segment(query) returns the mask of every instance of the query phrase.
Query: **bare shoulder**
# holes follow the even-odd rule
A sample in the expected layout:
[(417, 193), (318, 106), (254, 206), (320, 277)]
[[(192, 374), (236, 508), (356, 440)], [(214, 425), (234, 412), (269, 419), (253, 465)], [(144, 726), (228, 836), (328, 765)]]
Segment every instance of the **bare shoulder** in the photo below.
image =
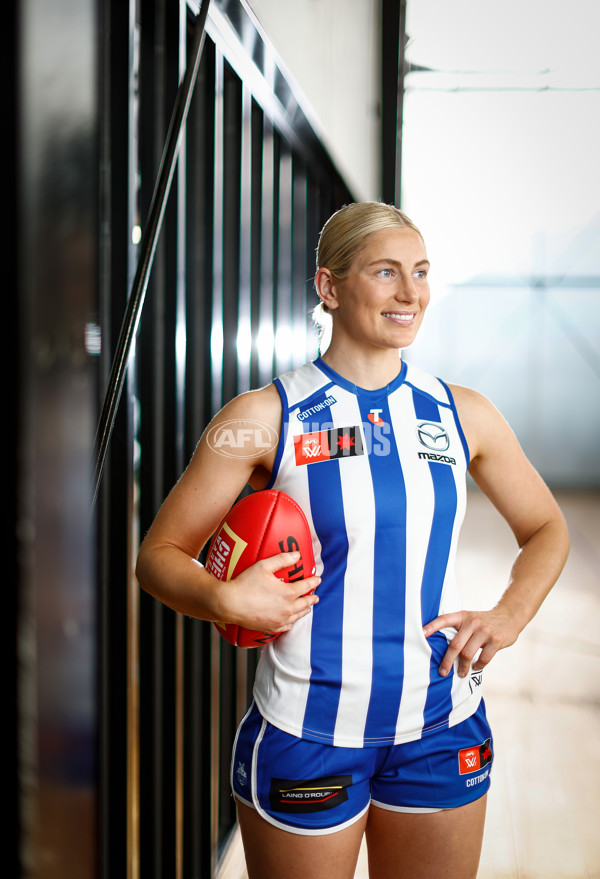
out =
[(516, 436), (506, 420), (492, 402), (481, 393), (461, 386), (450, 386), (470, 452), (469, 471), (474, 480), (508, 522), (520, 545), (546, 522), (562, 519), (555, 500), (547, 486), (525, 454)]
[(149, 532), (150, 538), (155, 542), (177, 545), (193, 557), (197, 556), (219, 522), (248, 483), (259, 486), (265, 484), (271, 471), (279, 438), (282, 409), (277, 390), (273, 385), (244, 393), (231, 400), (214, 417), (204, 431), (185, 470), (164, 501)]
[(471, 388), (458, 385), (449, 385), (463, 430), (470, 450), (471, 459), (483, 455), (487, 449), (493, 448), (498, 443), (505, 445), (507, 441), (516, 442), (514, 435), (507, 421), (494, 404), (483, 394)]
[(270, 384), (255, 390), (250, 390), (240, 394), (227, 403), (212, 420), (212, 424), (231, 418), (261, 419), (276, 427), (280, 426), (282, 410), (280, 396), (274, 384)]
[(275, 447), (279, 438), (282, 420), (282, 406), (279, 394), (273, 383), (258, 389), (245, 392), (232, 399), (213, 417), (205, 429), (198, 445), (198, 452), (205, 447), (225, 453), (231, 452), (233, 456), (245, 458), (264, 457), (266, 446)]
[[(224, 456), (230, 464), (248, 465), (250, 475), (257, 467), (261, 473), (271, 473), (281, 431), (282, 417), (282, 406), (279, 394), (273, 383), (259, 389), (245, 392), (234, 398), (217, 413), (206, 428), (200, 441), (195, 457), (204, 460), (212, 458), (212, 467), (224, 463), (217, 458)], [(257, 485), (266, 480), (260, 476)]]

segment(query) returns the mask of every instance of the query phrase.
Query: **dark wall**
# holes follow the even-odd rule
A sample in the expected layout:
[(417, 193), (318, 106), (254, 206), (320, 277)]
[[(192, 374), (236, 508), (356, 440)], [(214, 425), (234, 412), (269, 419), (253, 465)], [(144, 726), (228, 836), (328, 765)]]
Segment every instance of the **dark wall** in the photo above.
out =
[[(8, 4), (12, 73), (9, 202), (15, 217), (7, 232), (6, 276), (17, 278), (16, 291), (8, 290), (8, 334), (18, 342), (7, 376), (11, 436), (9, 612), (10, 706), (16, 720), (10, 742), (9, 785), (14, 803), (5, 865), (12, 875), (38, 879), (211, 877), (235, 820), (228, 780), (229, 754), (236, 726), (250, 697), (256, 654), (232, 649), (207, 623), (181, 618), (140, 591), (133, 574), (138, 545), (162, 500), (183, 469), (212, 414), (229, 398), (312, 356), (315, 342), (311, 326), (313, 257), (321, 222), (352, 196), (308, 124), (290, 86), (237, 0), (214, 0), (186, 128), (153, 257), (143, 311), (125, 362), (125, 374), (98, 483), (98, 430), (137, 267), (145, 257), (138, 236), (146, 225), (180, 80), (193, 46), (194, 13), (176, 0), (101, 1), (48, 0)], [(273, 79), (248, 87), (250, 68), (276, 71)], [(223, 39), (224, 26), (245, 37), (236, 45)], [(280, 330), (288, 333), (286, 346), (270, 344)]]
[(13, 832), (8, 835), (10, 850), (3, 867), (14, 876), (94, 877), (97, 863), (96, 813), (98, 798), (96, 746), (98, 707), (96, 680), (97, 627), (95, 565), (91, 518), (91, 480), (96, 391), (94, 360), (98, 326), (94, 316), (97, 297), (98, 213), (98, 110), (96, 80), (96, 25), (94, 4), (86, 1), (50, 0), (43, 4), (10, 4), (14, 30), (7, 42), (12, 52), (14, 83), (13, 125), (7, 127), (13, 150), (8, 182), (14, 211), (9, 218), (6, 278), (16, 278), (16, 287), (8, 286), (9, 320), (5, 325), (12, 357), (5, 374), (9, 391), (9, 434), (14, 437), (14, 462), (9, 468), (14, 504), (14, 528), (10, 533), (14, 551), (10, 591), (16, 601), (10, 623), (16, 633), (13, 670), (15, 735), (7, 762), (14, 785)]
[[(270, 50), (256, 35), (248, 56), (249, 21), (240, 3), (214, 3), (189, 113), (185, 137), (172, 184), (102, 481), (97, 513), (101, 607), (101, 872), (113, 879), (134, 859), (143, 877), (211, 876), (236, 819), (229, 787), (229, 757), (236, 727), (248, 702), (256, 659), (254, 651), (237, 651), (220, 639), (211, 625), (178, 616), (139, 590), (131, 571), (138, 544), (166, 494), (181, 473), (211, 416), (235, 394), (269, 381), (278, 372), (305, 361), (315, 347), (309, 312), (314, 304), (311, 280), (318, 229), (331, 211), (352, 197), (308, 126), (284, 78), (279, 73), (268, 94), (248, 87), (248, 64), (265, 64)], [(193, 17), (182, 24), (178, 4), (164, 0), (140, 0), (134, 22), (117, 1), (105, 9), (104, 93), (113, 96), (104, 106), (103, 166), (110, 170), (101, 187), (101, 228), (109, 230), (103, 251), (100, 298), (104, 343), (99, 382), (106, 383), (132, 276), (143, 255), (131, 234), (148, 216), (182, 66), (192, 47)], [(229, 24), (244, 30), (246, 48), (232, 51), (219, 34), (225, 12)], [(305, 339), (284, 348), (257, 342), (284, 329)]]

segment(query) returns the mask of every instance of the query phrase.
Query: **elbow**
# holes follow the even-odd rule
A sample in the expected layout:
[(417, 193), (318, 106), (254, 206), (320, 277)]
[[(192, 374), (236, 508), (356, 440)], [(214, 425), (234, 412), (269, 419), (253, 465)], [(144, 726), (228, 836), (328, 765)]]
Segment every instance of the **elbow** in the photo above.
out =
[(556, 514), (549, 522), (547, 527), (551, 536), (549, 544), (555, 555), (562, 570), (569, 556), (571, 544), (569, 531), (567, 523), (561, 511), (558, 509)]
[(571, 547), (571, 543), (569, 530), (565, 519), (561, 513), (562, 523), (562, 533), (563, 543), (564, 561), (566, 561), (569, 555)]
[(139, 586), (144, 592), (151, 592), (150, 585), (149, 586), (151, 580), (150, 576), (148, 558), (149, 553), (143, 542), (139, 550), (134, 569), (134, 573)]

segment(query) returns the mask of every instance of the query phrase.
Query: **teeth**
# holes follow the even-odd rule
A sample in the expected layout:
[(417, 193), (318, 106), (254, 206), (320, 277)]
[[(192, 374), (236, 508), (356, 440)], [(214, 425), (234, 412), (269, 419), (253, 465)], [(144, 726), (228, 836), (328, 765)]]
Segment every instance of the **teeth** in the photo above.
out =
[(411, 322), (414, 318), (414, 314), (383, 313), (383, 316), (390, 319), (400, 322)]

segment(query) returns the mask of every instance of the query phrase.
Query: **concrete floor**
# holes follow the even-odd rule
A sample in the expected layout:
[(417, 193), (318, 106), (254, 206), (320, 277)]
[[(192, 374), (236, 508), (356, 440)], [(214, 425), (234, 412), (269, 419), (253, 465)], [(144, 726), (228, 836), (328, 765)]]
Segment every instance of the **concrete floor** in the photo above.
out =
[[(600, 879), (600, 626), (600, 495), (562, 492), (556, 495), (570, 527), (572, 551), (562, 576), (538, 614), (513, 647), (498, 655), (485, 671), (484, 686), (488, 714), (495, 738), (495, 760), (479, 879)], [(480, 493), (471, 492), (459, 553), (458, 572), (467, 607), (484, 609), (492, 605), (503, 590), (515, 552), (515, 543), (505, 523)], [(219, 876), (229, 879), (246, 877), (240, 850), (232, 847), (230, 868)], [(368, 879), (365, 851), (361, 852), (356, 879)]]
[[(498, 655), (487, 669), (484, 680), (488, 715), (494, 734), (496, 755), (479, 879), (598, 879), (600, 875), (600, 628), (600, 495), (556, 493), (569, 526), (572, 546), (570, 557), (557, 585), (515, 646)], [(503, 586), (514, 551), (512, 537), (502, 520), (480, 494), (472, 494), (464, 530), (459, 575), (464, 585), (466, 601), (475, 606), (480, 592), (485, 605), (492, 602)]]

